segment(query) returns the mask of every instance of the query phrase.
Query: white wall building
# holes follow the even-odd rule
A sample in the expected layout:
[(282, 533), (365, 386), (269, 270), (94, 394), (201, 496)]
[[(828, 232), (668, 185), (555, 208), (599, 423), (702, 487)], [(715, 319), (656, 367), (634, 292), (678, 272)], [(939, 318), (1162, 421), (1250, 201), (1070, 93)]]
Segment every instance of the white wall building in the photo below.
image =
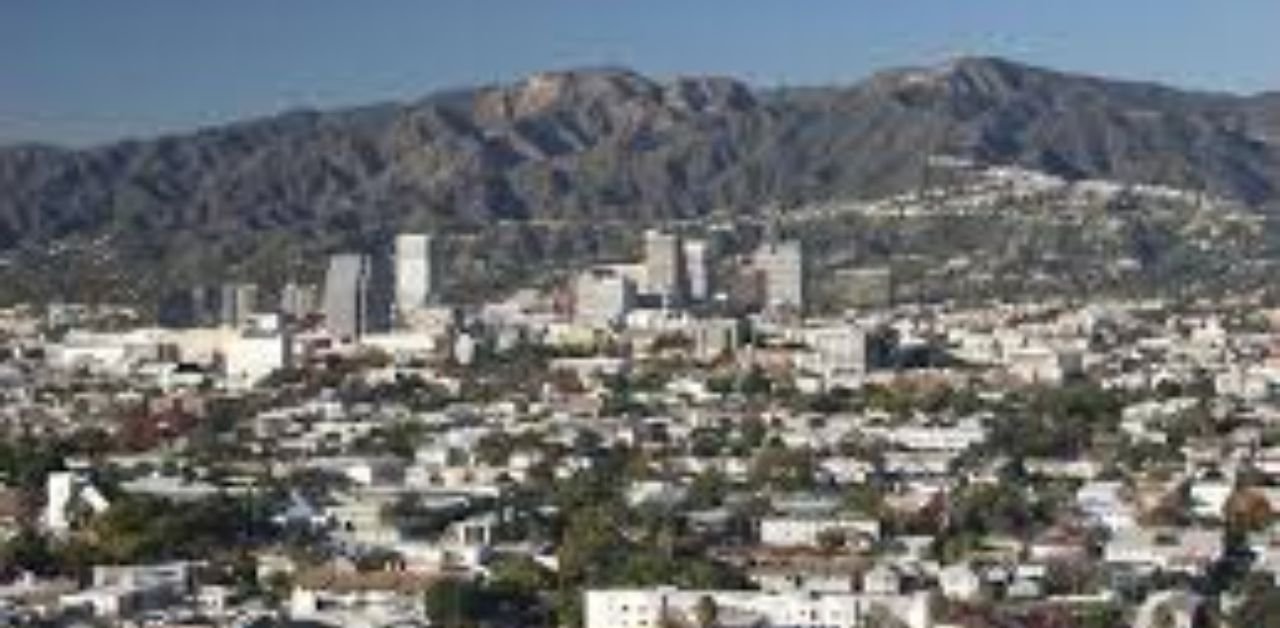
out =
[(797, 356), (797, 366), (829, 380), (843, 377), (864, 375), (868, 369), (868, 346), (866, 330), (850, 325), (829, 325), (827, 326), (806, 328), (799, 331), (799, 338), (809, 347), (810, 351)]
[(911, 425), (889, 428), (869, 428), (864, 431), (869, 435), (881, 438), (908, 450), (919, 451), (962, 451), (984, 442), (987, 438), (987, 430), (978, 419), (967, 419), (950, 426), (931, 426)]
[(982, 594), (982, 579), (970, 565), (963, 563), (956, 563), (945, 567), (940, 570), (938, 576), (939, 586), (945, 596), (955, 600), (974, 600)]
[(1084, 484), (1076, 491), (1076, 506), (1094, 522), (1104, 526), (1113, 531), (1130, 528), (1136, 525), (1137, 516), (1134, 508), (1128, 498), (1128, 490), (1123, 483), (1115, 481), (1095, 481)]
[(279, 312), (284, 316), (294, 320), (301, 320), (317, 311), (317, 291), (315, 285), (290, 282), (284, 285), (280, 292)]
[(760, 520), (759, 529), (760, 542), (765, 545), (779, 547), (816, 547), (820, 545), (824, 534), (842, 534), (848, 542), (860, 537), (874, 540), (880, 537), (880, 526), (877, 520), (847, 517), (790, 515), (764, 517)]
[(885, 613), (911, 628), (930, 628), (932, 620), (927, 594), (881, 596), (860, 594), (803, 592), (777, 593), (754, 591), (686, 591), (668, 588), (590, 591), (585, 592), (585, 628), (655, 628), (670, 620), (695, 623), (700, 607), (712, 607), (723, 625), (764, 626), (775, 628), (860, 628), (878, 613)]
[[(278, 325), (269, 325), (248, 330), (242, 335), (229, 339), (222, 347), (225, 381), (229, 389), (244, 389), (252, 387), (276, 371), (289, 367), (292, 362), (292, 345), (290, 336), (282, 332)], [(264, 321), (275, 317), (263, 316)]]
[(635, 298), (635, 285), (625, 276), (604, 268), (594, 268), (579, 274), (574, 283), (574, 309), (575, 321), (584, 325), (601, 328), (610, 327), (620, 322), (633, 307)]
[(250, 317), (257, 310), (258, 294), (257, 285), (252, 283), (226, 283), (220, 287), (220, 305), (219, 322), (224, 327), (238, 328), (247, 323)]
[(323, 310), (326, 328), (336, 336), (355, 339), (367, 331), (367, 307), (370, 269), (371, 263), (367, 256), (351, 254), (331, 255), (325, 279), (323, 298)]
[(1114, 532), (1104, 547), (1103, 561), (1110, 564), (1121, 564), (1165, 571), (1179, 571), (1190, 574), (1199, 574), (1222, 555), (1224, 549), (1221, 529), (1197, 528), (1181, 529), (1132, 528)]
[(803, 250), (800, 241), (789, 241), (768, 243), (759, 248), (754, 255), (754, 265), (762, 276), (764, 287), (766, 305), (768, 309), (788, 309), (803, 313), (805, 306), (805, 278)]
[(191, 592), (190, 564), (177, 562), (151, 565), (94, 566), (92, 585), (83, 590), (60, 597), (60, 603), (63, 608), (83, 609), (98, 617), (111, 618), (123, 617), (150, 610), (163, 608), (175, 602)]
[(711, 282), (711, 265), (709, 244), (706, 240), (696, 239), (688, 239), (683, 242), (683, 254), (687, 277), (688, 295), (689, 299), (695, 303), (705, 302), (710, 298), (712, 289)]
[(428, 306), (438, 291), (438, 280), (436, 274), (438, 270), (435, 253), (435, 240), (429, 234), (401, 234), (396, 237), (394, 246), (395, 302), (398, 319), (405, 319), (414, 311)]
[(688, 278), (684, 262), (684, 252), (679, 235), (651, 229), (644, 232), (644, 250), (646, 274), (645, 292), (660, 297), (665, 305), (679, 307), (685, 303), (688, 292)]
[(1053, 385), (1061, 384), (1065, 379), (1081, 372), (1083, 367), (1082, 354), (1074, 350), (1062, 350), (1042, 345), (1031, 345), (1009, 349), (1005, 354), (1005, 360), (1010, 374), (1026, 383)]

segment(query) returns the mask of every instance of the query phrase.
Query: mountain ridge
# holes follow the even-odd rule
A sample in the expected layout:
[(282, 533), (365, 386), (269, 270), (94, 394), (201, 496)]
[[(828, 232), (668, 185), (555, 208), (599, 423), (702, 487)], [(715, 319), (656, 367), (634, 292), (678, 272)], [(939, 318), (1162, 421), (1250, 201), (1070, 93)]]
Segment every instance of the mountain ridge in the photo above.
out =
[(1170, 185), (1240, 200), (1266, 212), (1280, 200), (1280, 98), (1270, 93), (1251, 96), (1181, 90), (1153, 83), (1070, 74), (991, 57), (966, 57), (933, 67), (889, 69), (854, 84), (836, 87), (756, 88), (731, 78), (710, 76), (655, 79), (624, 68), (546, 71), (511, 83), (451, 89), (405, 103), (384, 103), (329, 111), (301, 110), (146, 140), (132, 140), (83, 149), (30, 146), (0, 148), (0, 251), (36, 250), (70, 239), (104, 241), (131, 266), (156, 261), (194, 276), (251, 260), (266, 247), (309, 246), (309, 253), (353, 246), (398, 229), (485, 229), (497, 224), (645, 224), (718, 215), (754, 215), (767, 205), (791, 206), (840, 198), (872, 198), (911, 189), (928, 177), (928, 157), (944, 153), (985, 163), (1025, 166), (1063, 176)]
[(1175, 92), (1236, 99), (1280, 101), (1280, 88), (1252, 92), (1192, 86), (1184, 86), (1136, 77), (1114, 77), (1094, 72), (1063, 70), (1019, 61), (1006, 57), (987, 55), (958, 55), (933, 64), (892, 66), (873, 71), (863, 78), (849, 82), (784, 85), (756, 85), (726, 74), (704, 73), (679, 74), (651, 77), (625, 65), (581, 65), (540, 71), (509, 81), (447, 86), (429, 91), (423, 96), (398, 99), (375, 100), (368, 103), (327, 107), (309, 106), (288, 107), (277, 111), (250, 114), (228, 121), (204, 123), (145, 134), (133, 134), (105, 141), (72, 145), (60, 142), (30, 139), (0, 140), (0, 151), (14, 149), (43, 149), (68, 152), (91, 150), (113, 145), (147, 142), (188, 136), (230, 127), (302, 115), (331, 113), (336, 114), (356, 113), (365, 110), (388, 109), (434, 102), (446, 102), (468, 97), (481, 90), (512, 86), (539, 75), (583, 75), (607, 73), (628, 74), (657, 82), (691, 79), (723, 80), (736, 83), (754, 92), (796, 91), (813, 90), (825, 91), (850, 89), (876, 80), (880, 77), (906, 73), (937, 72), (955, 67), (1002, 66), (1066, 77)]

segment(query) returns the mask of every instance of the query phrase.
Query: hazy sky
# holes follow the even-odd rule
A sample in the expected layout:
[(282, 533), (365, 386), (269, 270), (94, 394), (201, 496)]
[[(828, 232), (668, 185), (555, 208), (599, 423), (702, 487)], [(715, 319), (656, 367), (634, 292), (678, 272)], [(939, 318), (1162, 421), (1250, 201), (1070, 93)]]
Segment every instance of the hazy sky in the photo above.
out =
[(959, 54), (999, 55), (1057, 68), (1169, 82), (1186, 86), (1246, 92), (1280, 89), (1280, 0), (509, 0), (0, 0), (0, 141), (33, 140), (80, 144), (181, 129), (302, 106), (327, 107), (415, 97), (441, 87), (507, 80), (536, 70), (589, 65), (625, 65), (650, 74), (711, 73), (734, 75), (759, 84), (849, 83), (883, 67), (934, 63)]

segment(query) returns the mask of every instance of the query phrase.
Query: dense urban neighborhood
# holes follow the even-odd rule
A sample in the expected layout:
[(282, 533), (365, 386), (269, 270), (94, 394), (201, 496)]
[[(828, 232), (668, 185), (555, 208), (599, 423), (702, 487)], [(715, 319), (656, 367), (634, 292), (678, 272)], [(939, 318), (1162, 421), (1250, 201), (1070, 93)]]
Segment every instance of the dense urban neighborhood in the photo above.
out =
[[(432, 233), (400, 233), (382, 250), (340, 251), (325, 261), (322, 286), (294, 281), (269, 292), (248, 281), (196, 287), (168, 300), (159, 318), (127, 303), (16, 305), (0, 313), (0, 625), (267, 626), (582, 626), (589, 628), (1060, 626), (1271, 626), (1280, 615), (1280, 313), (1267, 294), (1244, 291), (1211, 298), (1060, 294), (1036, 299), (928, 300), (902, 290), (893, 261), (814, 274), (806, 240), (790, 231), (801, 210), (777, 216), (748, 251), (710, 231), (680, 226), (644, 230), (634, 258), (578, 268), (481, 304), (461, 305), (440, 289), (449, 265)], [(943, 205), (905, 196), (874, 203), (810, 207), (813, 215), (995, 211), (1051, 191), (1062, 221), (1128, 195), (1230, 214), (1230, 209), (1180, 190), (1063, 180), (1017, 169), (996, 169)]]

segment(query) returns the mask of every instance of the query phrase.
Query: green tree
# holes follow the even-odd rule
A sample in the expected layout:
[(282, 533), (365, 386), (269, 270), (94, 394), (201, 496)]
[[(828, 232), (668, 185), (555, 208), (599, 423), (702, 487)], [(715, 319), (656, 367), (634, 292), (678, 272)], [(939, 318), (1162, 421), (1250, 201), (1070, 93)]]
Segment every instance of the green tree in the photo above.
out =
[(1111, 604), (1092, 606), (1082, 611), (1079, 616), (1079, 627), (1084, 628), (1111, 628), (1124, 625), (1125, 614), (1123, 609)]
[(740, 446), (748, 451), (756, 449), (762, 446), (768, 433), (768, 427), (763, 420), (757, 417), (748, 417), (738, 424), (738, 433)]
[(60, 569), (59, 561), (46, 539), (28, 527), (24, 527), (14, 536), (0, 546), (0, 577), (14, 575), (20, 571), (26, 571), (41, 575), (56, 574)]
[(767, 373), (759, 365), (754, 365), (738, 382), (737, 387), (739, 392), (749, 397), (768, 395), (772, 392), (774, 385)]
[(491, 569), (491, 580), (494, 587), (498, 589), (523, 592), (533, 594), (549, 589), (554, 585), (554, 574), (531, 558), (526, 556), (516, 556), (499, 560)]
[(504, 432), (498, 432), (486, 433), (476, 444), (476, 454), (481, 462), (495, 466), (505, 464), (514, 450), (516, 443), (514, 438)]
[(753, 464), (750, 477), (753, 485), (790, 491), (807, 490), (814, 488), (816, 465), (812, 453), (806, 450), (792, 449), (780, 446), (771, 446), (760, 452)]
[(1249, 579), (1243, 594), (1245, 600), (1231, 613), (1229, 625), (1238, 627), (1261, 628), (1280, 628), (1280, 588), (1277, 588), (1272, 580), (1268, 578)]
[(486, 605), (483, 590), (472, 582), (453, 578), (445, 578), (432, 585), (425, 594), (425, 604), (426, 612), (433, 625), (445, 628), (470, 628), (478, 625)]
[(717, 507), (722, 505), (729, 488), (728, 479), (718, 469), (710, 468), (700, 474), (690, 483), (686, 505), (690, 508), (697, 509)]
[(625, 549), (626, 541), (620, 531), (620, 522), (623, 514), (604, 505), (584, 508), (571, 514), (559, 548), (560, 569), (562, 580), (572, 583), (592, 583), (603, 582), (610, 569), (616, 567), (621, 558), (619, 554)]
[(1247, 533), (1264, 529), (1269, 526), (1274, 517), (1268, 500), (1265, 495), (1248, 488), (1242, 488), (1235, 491), (1228, 500), (1224, 508), (1227, 525), (1229, 529)]

